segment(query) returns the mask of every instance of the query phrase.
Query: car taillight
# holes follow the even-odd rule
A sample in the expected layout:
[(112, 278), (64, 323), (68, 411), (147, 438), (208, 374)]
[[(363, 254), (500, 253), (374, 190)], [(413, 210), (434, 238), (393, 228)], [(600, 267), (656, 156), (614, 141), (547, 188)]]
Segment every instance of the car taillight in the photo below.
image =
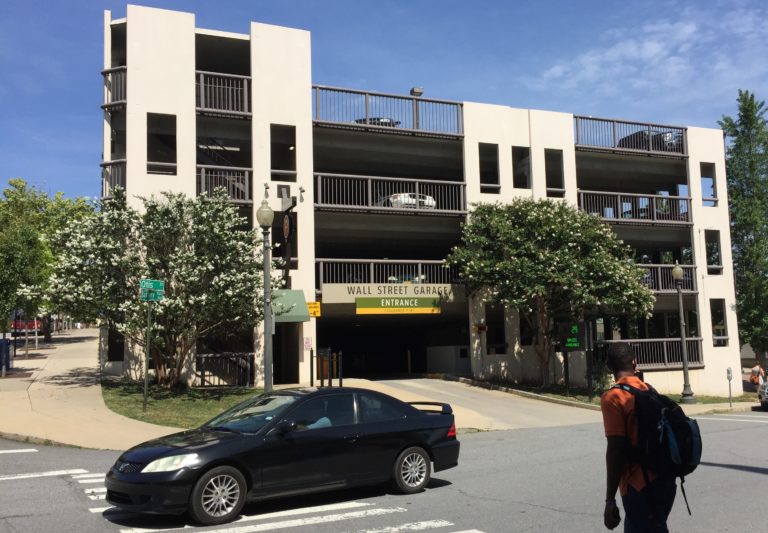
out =
[(449, 429), (447, 435), (447, 437), (456, 437), (456, 430), (455, 423), (452, 423), (452, 424)]

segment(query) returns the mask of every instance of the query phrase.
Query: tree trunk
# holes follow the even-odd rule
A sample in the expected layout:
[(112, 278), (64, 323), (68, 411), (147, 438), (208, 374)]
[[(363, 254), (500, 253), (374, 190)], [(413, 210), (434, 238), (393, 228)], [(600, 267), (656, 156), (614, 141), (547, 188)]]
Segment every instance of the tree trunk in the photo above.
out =
[(541, 382), (542, 387), (550, 384), (549, 368), (552, 342), (549, 336), (550, 324), (551, 319), (543, 298), (536, 301), (536, 317), (537, 329), (535, 345), (535, 350), (541, 362), (540, 368)]
[(43, 316), (42, 321), (42, 325), (44, 340), (45, 343), (49, 343), (52, 341), (51, 320), (51, 315), (52, 314), (48, 313)]

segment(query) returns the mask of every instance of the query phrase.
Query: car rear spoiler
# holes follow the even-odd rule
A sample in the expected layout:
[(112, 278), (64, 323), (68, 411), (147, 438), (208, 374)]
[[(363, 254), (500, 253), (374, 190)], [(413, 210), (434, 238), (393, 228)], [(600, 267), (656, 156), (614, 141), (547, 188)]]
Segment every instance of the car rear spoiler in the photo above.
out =
[[(420, 401), (406, 403), (413, 406), (423, 411), (430, 412), (438, 412), (441, 414), (453, 414), (452, 408), (449, 404), (445, 403), (438, 402)], [(440, 408), (439, 412), (437, 409), (430, 409), (430, 407), (438, 407)], [(423, 409), (417, 406), (427, 406), (427, 408)]]

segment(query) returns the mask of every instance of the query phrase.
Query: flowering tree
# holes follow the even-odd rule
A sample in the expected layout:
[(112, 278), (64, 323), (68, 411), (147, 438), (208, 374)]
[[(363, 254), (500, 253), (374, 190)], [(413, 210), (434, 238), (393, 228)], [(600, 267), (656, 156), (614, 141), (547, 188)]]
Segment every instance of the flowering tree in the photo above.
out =
[(654, 295), (640, 283), (643, 273), (632, 261), (630, 249), (617, 238), (610, 228), (596, 217), (582, 212), (561, 201), (516, 199), (508, 204), (476, 204), (463, 231), (462, 243), (453, 249), (446, 262), (459, 268), (470, 292), (483, 291), (491, 301), (519, 310), (534, 330), (535, 350), (541, 361), (542, 383), (546, 383), (555, 334), (555, 321), (559, 319), (581, 319), (589, 311), (599, 309), (636, 314), (648, 314), (653, 309)]
[[(79, 226), (68, 229), (66, 245), (51, 279), (52, 297), (62, 308), (81, 315), (97, 317), (124, 334), (128, 341), (141, 347), (145, 346), (147, 305), (152, 305), (151, 349), (158, 383), (171, 388), (179, 383), (199, 338), (213, 333), (252, 329), (261, 318), (260, 257), (255, 232), (243, 229), (245, 221), (228, 201), (225, 192), (219, 191), (211, 198), (203, 196), (193, 199), (165, 192), (162, 198), (143, 199), (144, 208), (141, 214), (127, 206), (124, 192), (116, 191), (113, 198), (105, 203), (102, 210)], [(162, 302), (139, 302), (139, 282), (143, 277), (165, 281), (165, 294)]]

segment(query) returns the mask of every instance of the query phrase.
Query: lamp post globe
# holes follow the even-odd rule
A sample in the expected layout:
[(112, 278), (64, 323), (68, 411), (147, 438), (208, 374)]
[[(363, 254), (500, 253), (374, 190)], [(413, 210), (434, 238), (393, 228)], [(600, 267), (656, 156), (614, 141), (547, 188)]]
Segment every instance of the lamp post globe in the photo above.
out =
[(695, 403), (694, 393), (691, 388), (689, 378), (689, 369), (687, 347), (685, 324), (685, 319), (682, 295), (682, 290), (684, 275), (684, 270), (676, 261), (671, 274), (675, 282), (678, 298), (678, 310), (680, 322), (680, 334), (684, 384), (681, 399), (681, 403)]
[(269, 244), (270, 240), (270, 231), (274, 217), (274, 212), (270, 207), (266, 199), (263, 199), (257, 211), (256, 216), (258, 224), (262, 228), (263, 240), (263, 268), (264, 290), (264, 305), (263, 310), (264, 322), (264, 391), (268, 393), (272, 391), (273, 378), (272, 373), (272, 326), (271, 291), (271, 263), (270, 248)]

